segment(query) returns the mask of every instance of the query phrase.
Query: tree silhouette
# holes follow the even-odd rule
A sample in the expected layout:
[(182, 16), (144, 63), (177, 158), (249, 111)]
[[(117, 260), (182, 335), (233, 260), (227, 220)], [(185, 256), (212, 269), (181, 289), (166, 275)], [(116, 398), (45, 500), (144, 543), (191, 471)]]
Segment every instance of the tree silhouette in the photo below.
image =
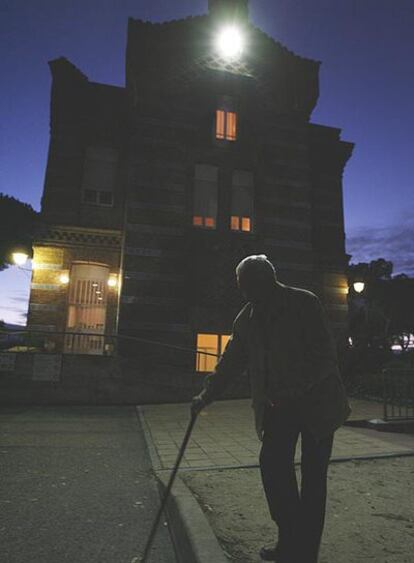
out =
[(22, 249), (31, 257), (33, 239), (36, 222), (38, 214), (29, 204), (24, 203), (13, 197), (0, 193), (0, 271), (8, 267), (12, 262), (11, 254), (16, 250)]
[[(348, 269), (348, 279), (351, 289), (349, 294), (350, 332), (354, 340), (372, 347), (379, 345), (383, 347), (389, 345), (396, 340), (401, 344), (402, 348), (407, 347), (410, 334), (414, 334), (414, 280), (403, 273), (392, 277), (393, 263), (380, 258), (369, 263), (351, 264)], [(352, 288), (353, 281), (365, 281), (365, 291), (360, 295), (355, 294)]]

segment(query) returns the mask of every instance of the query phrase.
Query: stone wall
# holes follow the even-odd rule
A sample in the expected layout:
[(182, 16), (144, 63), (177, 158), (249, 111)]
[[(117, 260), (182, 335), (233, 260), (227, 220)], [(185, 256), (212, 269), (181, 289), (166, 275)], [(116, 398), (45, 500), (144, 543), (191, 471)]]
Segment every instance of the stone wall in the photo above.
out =
[[(159, 369), (150, 373), (142, 367), (142, 362), (132, 359), (113, 357), (57, 354), (7, 353), (0, 353), (0, 405), (16, 405), (103, 404), (137, 404), (175, 402), (190, 402), (193, 395), (201, 391), (203, 376), (194, 372), (175, 369)], [(243, 398), (251, 396), (246, 376), (242, 376), (222, 394), (222, 398)]]

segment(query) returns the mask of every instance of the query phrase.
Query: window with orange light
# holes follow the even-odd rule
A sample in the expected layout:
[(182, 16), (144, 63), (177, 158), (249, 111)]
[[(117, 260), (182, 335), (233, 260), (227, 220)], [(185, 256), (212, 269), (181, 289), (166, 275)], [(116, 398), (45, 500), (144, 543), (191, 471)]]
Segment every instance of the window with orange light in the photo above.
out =
[(234, 112), (228, 112), (225, 110), (217, 110), (216, 115), (216, 138), (221, 140), (234, 141), (237, 139), (237, 114)]
[(213, 372), (220, 356), (223, 353), (231, 335), (221, 334), (213, 334), (201, 333), (197, 335), (197, 346), (196, 367), (196, 371), (201, 372)]
[(218, 109), (216, 111), (216, 139), (220, 140), (233, 141), (237, 141), (238, 115), (235, 107), (235, 103), (233, 99), (227, 96), (225, 96), (220, 100)]
[(230, 216), (230, 229), (234, 231), (249, 232), (253, 230), (254, 191), (253, 188), (253, 173), (246, 171), (234, 171), (232, 179), (231, 215)]
[(193, 226), (208, 229), (215, 229), (217, 221), (217, 204), (218, 190), (217, 185), (218, 169), (214, 166), (202, 164), (197, 164), (195, 168), (193, 207), (192, 222)]
[(216, 115), (216, 138), (219, 139), (225, 139), (226, 131), (225, 122), (226, 124), (226, 112), (223, 110), (217, 110)]

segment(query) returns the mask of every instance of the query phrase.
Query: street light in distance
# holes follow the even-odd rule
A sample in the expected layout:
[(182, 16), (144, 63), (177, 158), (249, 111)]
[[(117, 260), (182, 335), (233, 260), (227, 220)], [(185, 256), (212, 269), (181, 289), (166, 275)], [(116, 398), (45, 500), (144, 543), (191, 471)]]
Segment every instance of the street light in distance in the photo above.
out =
[(359, 294), (363, 292), (365, 288), (365, 283), (360, 281), (358, 282), (354, 282), (353, 287), (355, 291), (355, 292)]

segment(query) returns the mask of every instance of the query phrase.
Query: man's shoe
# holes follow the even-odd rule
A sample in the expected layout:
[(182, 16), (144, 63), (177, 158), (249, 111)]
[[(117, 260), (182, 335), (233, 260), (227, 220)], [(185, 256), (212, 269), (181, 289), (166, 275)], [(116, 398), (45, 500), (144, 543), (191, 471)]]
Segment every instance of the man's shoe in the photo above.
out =
[(261, 558), (266, 561), (273, 561), (277, 563), (291, 563), (290, 558), (286, 554), (282, 552), (279, 545), (272, 548), (262, 547), (259, 552)]

